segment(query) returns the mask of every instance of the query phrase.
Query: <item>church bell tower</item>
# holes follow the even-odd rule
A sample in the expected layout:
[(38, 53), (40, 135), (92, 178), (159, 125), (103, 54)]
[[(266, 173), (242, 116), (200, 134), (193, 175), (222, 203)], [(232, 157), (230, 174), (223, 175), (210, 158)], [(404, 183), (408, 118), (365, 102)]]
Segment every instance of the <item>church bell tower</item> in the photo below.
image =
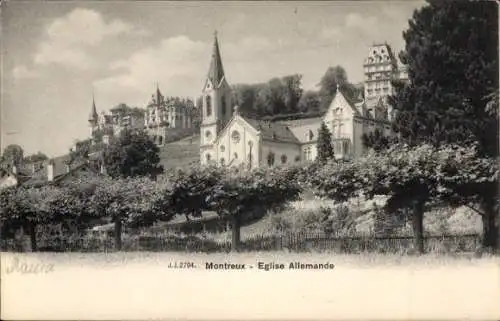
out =
[(200, 135), (201, 143), (200, 145), (201, 163), (206, 165), (213, 157), (213, 143), (220, 132), (232, 117), (232, 94), (231, 89), (226, 79), (224, 71), (218, 41), (217, 34), (215, 31), (212, 55), (208, 73), (202, 92), (202, 122), (200, 128)]

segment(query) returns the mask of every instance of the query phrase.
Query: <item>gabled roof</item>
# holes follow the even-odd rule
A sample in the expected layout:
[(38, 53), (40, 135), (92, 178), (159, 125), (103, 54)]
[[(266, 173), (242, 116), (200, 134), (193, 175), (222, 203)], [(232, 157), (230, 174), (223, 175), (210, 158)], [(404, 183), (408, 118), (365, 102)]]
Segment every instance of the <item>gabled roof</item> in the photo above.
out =
[(287, 125), (277, 122), (259, 120), (247, 117), (241, 116), (247, 122), (254, 128), (259, 132), (263, 140), (279, 142), (301, 143)]
[(214, 39), (213, 50), (210, 64), (207, 78), (209, 79), (214, 87), (218, 88), (224, 78), (224, 73), (221, 56), (217, 36), (215, 32)]
[(346, 105), (351, 108), (355, 115), (361, 116), (361, 112), (356, 108), (355, 103), (350, 100), (351, 99), (346, 98), (339, 86), (337, 86), (337, 90), (335, 95), (327, 110), (327, 114), (333, 107), (333, 105), (338, 103), (342, 105)]
[[(71, 174), (84, 168), (88, 165), (87, 161), (82, 159), (74, 160), (72, 162), (70, 155), (65, 155), (58, 157), (54, 158), (50, 161), (53, 163), (53, 181), (57, 182)], [(30, 176), (23, 184), (31, 186), (39, 186), (48, 183), (48, 179), (47, 170), (48, 162), (45, 162), (41, 168)], [(89, 156), (90, 161), (99, 157), (98, 153), (94, 153)], [(71, 171), (67, 172), (67, 164), (70, 164), (70, 170)]]
[[(301, 143), (308, 143), (316, 141), (318, 136), (318, 132), (321, 126), (322, 118), (310, 118), (311, 122), (289, 127), (292, 132), (297, 138)], [(312, 139), (309, 139), (309, 134), (311, 133), (313, 134)]]

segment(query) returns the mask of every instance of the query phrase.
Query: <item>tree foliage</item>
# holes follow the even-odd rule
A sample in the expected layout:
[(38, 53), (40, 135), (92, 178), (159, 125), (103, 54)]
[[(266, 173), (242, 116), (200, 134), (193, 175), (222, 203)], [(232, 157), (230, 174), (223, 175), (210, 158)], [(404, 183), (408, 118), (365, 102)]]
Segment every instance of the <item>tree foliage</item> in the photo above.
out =
[(409, 29), (402, 33), (406, 43), (405, 49), (400, 55), (401, 61), (408, 66), (409, 84), (395, 84), (397, 94), (389, 101), (397, 111), (396, 129), (409, 144), (428, 143), (436, 145), (444, 143), (469, 143), (474, 140), (480, 142), (481, 152), (490, 155), (498, 155), (498, 117), (488, 112), (489, 97), (498, 90), (498, 12), (496, 3), (489, 1), (463, 1), (459, 2), (430, 0), (427, 5), (416, 11), (409, 23)]
[(27, 156), (24, 158), (24, 162), (30, 163), (39, 162), (43, 161), (48, 160), (48, 156), (41, 152), (38, 152), (38, 153)]
[(397, 143), (398, 140), (397, 137), (385, 135), (381, 129), (377, 128), (372, 132), (362, 134), (362, 140), (363, 146), (376, 152), (386, 151), (391, 145)]
[[(399, 215), (399, 210), (407, 210), (411, 213), (417, 252), (423, 252), (423, 218), (425, 206), (440, 202), (444, 202), (453, 205), (478, 202), (483, 199), (481, 195), (489, 190), (490, 186), (498, 183), (498, 168), (495, 159), (480, 157), (478, 146), (462, 147), (458, 145), (444, 145), (438, 148), (428, 144), (415, 147), (407, 145), (395, 145), (388, 149), (386, 153), (369, 155), (354, 162), (341, 163), (331, 162), (322, 167), (317, 168), (314, 174), (307, 175), (307, 182), (316, 190), (318, 195), (331, 199), (337, 202), (344, 202), (353, 197), (364, 196), (370, 198), (376, 195), (384, 195), (389, 197), (385, 207), (385, 214), (390, 215)], [(495, 229), (493, 221), (485, 220), (485, 238), (491, 239)], [(484, 217), (491, 218), (489, 214), (484, 213)], [(487, 246), (495, 246), (490, 242)]]
[(24, 156), (24, 151), (22, 147), (18, 145), (12, 144), (5, 147), (2, 154), (2, 161), (4, 162), (16, 164), (20, 164), (23, 162)]
[(106, 171), (113, 178), (123, 177), (148, 176), (155, 177), (163, 172), (163, 167), (159, 164), (160, 160), (159, 153), (160, 151), (158, 147), (144, 131), (132, 131), (126, 130), (121, 133), (120, 137), (112, 142), (104, 151), (103, 159)]
[(321, 126), (318, 133), (317, 146), (317, 161), (322, 164), (327, 162), (329, 160), (334, 159), (334, 150), (332, 144), (332, 137), (331, 133), (328, 128), (324, 122), (322, 122)]
[(339, 66), (335, 66), (333, 67), (329, 67), (325, 73), (322, 77), (319, 84), (320, 89), (319, 90), (320, 102), (322, 110), (326, 110), (331, 103), (337, 91), (337, 84), (348, 99), (355, 99), (360, 93), (359, 89), (348, 81), (347, 73), (343, 67)]

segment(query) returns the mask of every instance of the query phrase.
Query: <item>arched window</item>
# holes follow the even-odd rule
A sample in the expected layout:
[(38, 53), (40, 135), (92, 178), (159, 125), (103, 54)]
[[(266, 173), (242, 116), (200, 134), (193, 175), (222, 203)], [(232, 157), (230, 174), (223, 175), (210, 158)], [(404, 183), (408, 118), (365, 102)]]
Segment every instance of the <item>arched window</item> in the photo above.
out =
[(224, 96), (222, 96), (221, 99), (221, 112), (222, 116), (225, 116), (226, 114), (226, 100)]
[(284, 164), (287, 162), (287, 157), (284, 153), (281, 157), (281, 163)]
[(163, 142), (163, 136), (159, 136), (158, 139), (158, 144), (160, 144), (160, 146)]
[(206, 159), (207, 163), (211, 161), (211, 156), (208, 152), (206, 155)]
[(275, 156), (273, 152), (269, 152), (267, 157), (267, 161), (269, 166), (273, 166), (275, 161)]
[(231, 137), (234, 143), (239, 143), (240, 139), (240, 133), (236, 130), (232, 132)]
[(209, 117), (212, 115), (212, 107), (211, 96), (208, 95), (205, 97), (206, 101), (206, 116)]
[(349, 154), (349, 143), (348, 141), (344, 141), (343, 144), (343, 150), (344, 154)]
[(312, 130), (309, 130), (308, 137), (309, 141), (313, 140), (314, 136), (314, 134)]

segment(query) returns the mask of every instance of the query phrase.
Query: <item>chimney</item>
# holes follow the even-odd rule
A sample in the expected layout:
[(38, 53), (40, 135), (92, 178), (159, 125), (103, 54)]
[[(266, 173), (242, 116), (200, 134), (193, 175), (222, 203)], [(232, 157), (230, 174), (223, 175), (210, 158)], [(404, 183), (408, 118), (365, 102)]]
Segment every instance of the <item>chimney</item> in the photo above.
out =
[(47, 169), (47, 180), (50, 182), (54, 180), (54, 161), (52, 160), (48, 162)]

